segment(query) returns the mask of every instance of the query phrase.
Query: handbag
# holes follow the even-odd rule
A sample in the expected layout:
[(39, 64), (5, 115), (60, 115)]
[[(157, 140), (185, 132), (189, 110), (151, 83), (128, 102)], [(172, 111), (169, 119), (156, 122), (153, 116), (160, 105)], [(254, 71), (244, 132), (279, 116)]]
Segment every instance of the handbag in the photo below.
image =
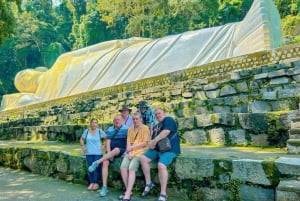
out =
[(168, 137), (166, 137), (164, 138), (159, 141), (158, 141), (157, 145), (159, 153), (160, 152), (166, 152), (170, 150), (171, 150), (172, 146), (171, 147), (171, 143)]

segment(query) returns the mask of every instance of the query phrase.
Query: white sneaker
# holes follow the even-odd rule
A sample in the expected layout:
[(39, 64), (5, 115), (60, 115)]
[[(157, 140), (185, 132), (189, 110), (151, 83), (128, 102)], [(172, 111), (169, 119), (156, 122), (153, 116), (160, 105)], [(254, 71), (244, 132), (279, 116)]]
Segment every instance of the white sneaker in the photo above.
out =
[(100, 193), (99, 193), (101, 197), (107, 196), (106, 195), (108, 191), (107, 192), (107, 187), (105, 186), (104, 185), (101, 189)]
[(98, 166), (99, 164), (98, 165), (97, 161), (94, 161), (88, 168), (89, 173), (90, 172), (94, 172)]

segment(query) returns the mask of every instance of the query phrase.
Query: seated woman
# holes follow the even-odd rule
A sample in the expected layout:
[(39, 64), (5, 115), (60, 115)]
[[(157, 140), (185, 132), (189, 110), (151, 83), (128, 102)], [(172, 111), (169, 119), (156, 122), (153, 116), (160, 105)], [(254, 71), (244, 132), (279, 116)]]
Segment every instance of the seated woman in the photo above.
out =
[(100, 192), (100, 196), (106, 196), (107, 192), (107, 187), (108, 169), (109, 165), (114, 159), (114, 157), (119, 157), (123, 155), (126, 150), (126, 143), (128, 127), (122, 124), (122, 120), (121, 116), (115, 116), (113, 122), (113, 126), (109, 127), (106, 133), (107, 136), (105, 144), (107, 153), (101, 158), (100, 159), (93, 162), (91, 166), (88, 167), (89, 172), (94, 172), (101, 163), (102, 163), (102, 188)]

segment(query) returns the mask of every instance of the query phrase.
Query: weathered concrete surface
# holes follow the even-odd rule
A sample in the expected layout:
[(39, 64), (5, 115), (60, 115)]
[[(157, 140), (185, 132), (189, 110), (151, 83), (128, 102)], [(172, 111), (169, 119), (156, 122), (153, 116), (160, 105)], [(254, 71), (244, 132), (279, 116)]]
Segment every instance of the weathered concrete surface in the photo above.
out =
[[(106, 197), (100, 198), (98, 192), (92, 191), (88, 191), (84, 185), (76, 184), (71, 183), (47, 177), (45, 177), (30, 173), (22, 171), (15, 170), (7, 168), (0, 167), (0, 176), (1, 180), (0, 185), (0, 200), (7, 201), (17, 200), (36, 201), (46, 200), (51, 201), (96, 201), (100, 200), (111, 201), (118, 201), (118, 196), (122, 194), (122, 192), (117, 190), (109, 189), (109, 192)], [(132, 197), (132, 201), (137, 201), (142, 199), (136, 192)], [(157, 198), (153, 196), (148, 196), (150, 197), (142, 198), (145, 201), (151, 201)], [(176, 199), (171, 197), (170, 199), (179, 201), (181, 199)]]

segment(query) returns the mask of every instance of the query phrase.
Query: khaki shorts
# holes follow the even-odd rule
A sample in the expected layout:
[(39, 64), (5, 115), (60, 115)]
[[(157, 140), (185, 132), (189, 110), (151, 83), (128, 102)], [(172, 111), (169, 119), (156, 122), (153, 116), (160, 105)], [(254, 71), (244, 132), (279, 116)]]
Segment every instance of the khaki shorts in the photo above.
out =
[(123, 159), (123, 160), (121, 164), (120, 168), (128, 169), (132, 171), (136, 171), (134, 172), (138, 171), (139, 166), (140, 164), (140, 160), (138, 156), (136, 156), (130, 160), (128, 157), (129, 156), (125, 156)]

